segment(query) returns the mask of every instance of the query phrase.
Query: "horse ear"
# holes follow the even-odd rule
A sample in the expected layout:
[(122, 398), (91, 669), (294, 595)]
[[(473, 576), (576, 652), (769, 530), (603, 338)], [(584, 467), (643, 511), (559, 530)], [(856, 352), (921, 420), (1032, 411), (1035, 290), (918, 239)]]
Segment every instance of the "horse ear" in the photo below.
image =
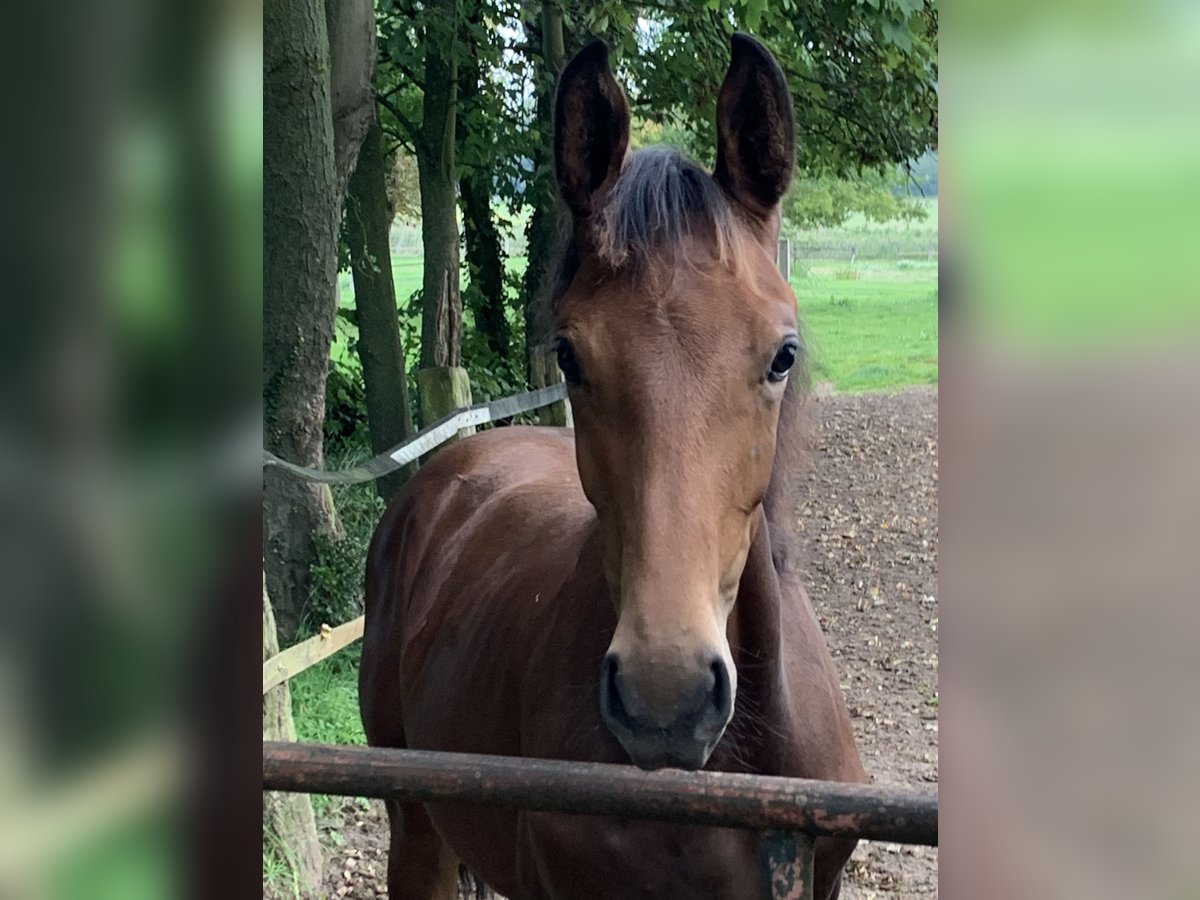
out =
[(747, 211), (762, 219), (770, 217), (790, 184), (795, 165), (795, 117), (786, 78), (774, 57), (759, 41), (745, 34), (734, 33), (731, 63), (719, 94), (717, 116), (718, 144), (714, 177)]
[(556, 174), (560, 193), (578, 221), (592, 213), (593, 199), (598, 192), (611, 186), (619, 173), (628, 148), (630, 133), (630, 110), (627, 102), (609, 67), (608, 48), (602, 40), (594, 40), (577, 53), (561, 73), (556, 97), (554, 149)]

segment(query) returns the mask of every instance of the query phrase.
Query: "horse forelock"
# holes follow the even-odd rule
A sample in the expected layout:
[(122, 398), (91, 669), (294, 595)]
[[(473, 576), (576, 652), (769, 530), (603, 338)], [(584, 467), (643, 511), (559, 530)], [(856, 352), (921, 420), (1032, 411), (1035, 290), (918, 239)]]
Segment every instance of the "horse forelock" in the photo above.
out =
[(676, 262), (689, 243), (698, 243), (707, 247), (718, 262), (736, 264), (735, 246), (739, 230), (732, 208), (715, 180), (705, 170), (672, 147), (652, 147), (634, 153), (606, 197), (599, 212), (590, 224), (592, 249), (603, 263), (615, 270), (630, 269), (643, 272), (653, 265)]
[[(587, 251), (613, 274), (640, 276), (689, 262), (689, 254), (699, 247), (706, 248), (712, 259), (735, 268), (744, 229), (724, 193), (709, 173), (674, 147), (651, 147), (634, 152), (596, 211), (581, 227)], [(561, 249), (543, 302), (552, 315), (579, 270), (584, 252), (574, 231), (559, 238)]]

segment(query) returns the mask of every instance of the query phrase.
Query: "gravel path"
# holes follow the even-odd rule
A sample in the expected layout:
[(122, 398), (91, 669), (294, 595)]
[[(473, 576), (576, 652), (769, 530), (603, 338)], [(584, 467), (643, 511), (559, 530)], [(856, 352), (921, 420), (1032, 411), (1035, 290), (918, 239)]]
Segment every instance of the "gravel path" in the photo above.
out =
[[(913, 786), (936, 784), (938, 777), (938, 657), (937, 522), (938, 425), (936, 387), (891, 393), (818, 397), (808, 477), (798, 479), (797, 515), (809, 592), (830, 644), (866, 767), (876, 783)], [(848, 867), (849, 877), (842, 895), (849, 900), (937, 896), (937, 849), (875, 843), (860, 844)]]

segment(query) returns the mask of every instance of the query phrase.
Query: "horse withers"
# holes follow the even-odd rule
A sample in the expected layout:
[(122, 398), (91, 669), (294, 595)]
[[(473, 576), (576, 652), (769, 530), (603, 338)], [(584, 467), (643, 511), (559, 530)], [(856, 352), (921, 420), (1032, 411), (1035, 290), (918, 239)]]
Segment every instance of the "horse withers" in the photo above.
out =
[[(787, 484), (800, 443), (804, 358), (794, 294), (774, 266), (780, 203), (794, 170), (794, 116), (785, 78), (771, 54), (753, 38), (737, 35), (718, 103), (717, 163), (711, 174), (669, 148), (629, 151), (630, 111), (599, 41), (581, 50), (560, 76), (555, 113), (555, 162), (559, 190), (572, 216), (572, 231), (549, 302), (558, 360), (568, 386), (576, 430), (508, 426), (479, 434), (440, 451), (394, 500), (377, 528), (368, 557), (360, 700), (367, 739), (379, 746), (745, 772), (856, 782), (866, 781), (826, 643), (788, 554), (793, 498)], [(388, 879), (391, 900), (455, 897), (460, 863), (508, 898), (758, 898), (762, 891), (757, 834), (727, 829), (443, 804), (388, 802), (391, 836)], [(819, 839), (816, 848), (815, 897), (835, 897), (853, 840)]]

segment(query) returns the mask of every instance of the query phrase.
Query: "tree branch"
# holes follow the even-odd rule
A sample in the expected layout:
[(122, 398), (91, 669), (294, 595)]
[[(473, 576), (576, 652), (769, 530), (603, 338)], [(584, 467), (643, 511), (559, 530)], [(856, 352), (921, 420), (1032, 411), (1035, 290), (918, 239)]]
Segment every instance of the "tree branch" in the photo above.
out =
[[(413, 86), (420, 86), (421, 80), (415, 74), (410, 67), (401, 61), (388, 57), (386, 62), (400, 71), (408, 80)], [(402, 82), (389, 90), (383, 95), (389, 98), (409, 84)]]
[(382, 93), (375, 91), (375, 97), (378, 103), (388, 110), (407, 134), (409, 139), (414, 145), (418, 142), (421, 133), (419, 128), (400, 110), (398, 106)]
[(397, 132), (389, 128), (381, 126), (382, 132), (394, 142), (386, 151), (385, 156), (389, 157), (398, 150), (402, 149), (409, 154), (415, 156), (415, 148), (411, 140), (405, 135)]
[(857, 83), (849, 81), (840, 83), (828, 81), (811, 76), (803, 74), (791, 65), (783, 65), (782, 67), (788, 77), (816, 85), (830, 91), (853, 92), (857, 87)]

